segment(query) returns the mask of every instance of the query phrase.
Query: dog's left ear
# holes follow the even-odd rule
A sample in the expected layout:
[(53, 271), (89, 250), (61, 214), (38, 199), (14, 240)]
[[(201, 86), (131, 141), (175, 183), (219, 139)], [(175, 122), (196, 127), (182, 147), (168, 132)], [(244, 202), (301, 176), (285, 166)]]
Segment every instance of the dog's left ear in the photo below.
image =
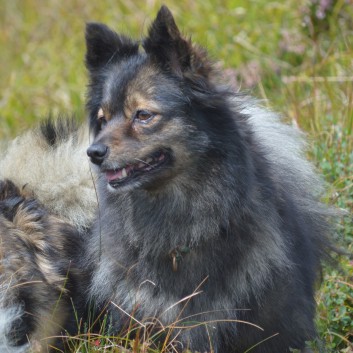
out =
[(166, 6), (162, 6), (158, 13), (156, 18), (150, 27), (147, 38), (143, 42), (143, 48), (145, 49), (146, 53), (150, 55), (152, 59), (156, 61), (165, 68), (170, 70), (176, 74), (181, 76), (187, 73), (195, 74), (207, 77), (211, 70), (211, 64), (207, 58), (206, 51), (200, 48), (193, 46), (190, 40), (183, 38), (175, 22), (172, 14)]
[(120, 35), (113, 31), (106, 25), (98, 23), (88, 23), (86, 26), (86, 31), (85, 35), (86, 41), (86, 67), (91, 71), (98, 70), (108, 64), (113, 63), (138, 53), (138, 43), (133, 41), (126, 36)]

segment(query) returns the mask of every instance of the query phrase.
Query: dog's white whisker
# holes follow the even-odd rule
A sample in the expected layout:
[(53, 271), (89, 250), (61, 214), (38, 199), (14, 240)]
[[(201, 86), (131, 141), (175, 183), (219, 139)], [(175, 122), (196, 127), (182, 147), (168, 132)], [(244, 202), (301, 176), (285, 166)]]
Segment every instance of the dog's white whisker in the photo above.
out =
[(134, 160), (136, 160), (140, 162), (149, 166), (151, 166), (151, 164), (147, 163), (147, 162), (142, 160), (138, 158), (134, 158)]

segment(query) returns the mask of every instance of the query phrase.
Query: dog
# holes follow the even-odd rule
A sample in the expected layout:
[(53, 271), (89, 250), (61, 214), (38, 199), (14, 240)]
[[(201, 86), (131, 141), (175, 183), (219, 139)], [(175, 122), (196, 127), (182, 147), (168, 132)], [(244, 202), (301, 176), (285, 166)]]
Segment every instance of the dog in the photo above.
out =
[(50, 117), (43, 120), (38, 127), (24, 133), (8, 143), (0, 154), (0, 233), (0, 351), (8, 353), (42, 353), (51, 351), (58, 352), (53, 347), (63, 349), (67, 346), (64, 338), (69, 334), (75, 335), (80, 329), (80, 319), (83, 315), (83, 296), (85, 280), (85, 270), (78, 267), (83, 240), (94, 218), (97, 202), (92, 177), (86, 155), (89, 138), (87, 127), (79, 125), (73, 116), (60, 116), (54, 119)]
[(64, 344), (59, 337), (61, 333), (72, 332), (79, 326), (75, 321), (75, 308), (72, 300), (73, 296), (79, 297), (78, 290), (79, 277), (83, 280), (76, 265), (77, 253), (82, 247), (80, 235), (74, 226), (48, 213), (46, 209), (35, 199), (26, 193), (25, 187), (22, 191), (9, 180), (0, 182), (0, 348), (1, 352), (21, 353), (26, 352), (48, 352), (48, 347), (53, 346), (58, 347)]
[(315, 309), (314, 289), (321, 263), (329, 247), (331, 210), (320, 202), (322, 183), (304, 154), (305, 144), (302, 134), (295, 128), (281, 123), (275, 114), (264, 109), (254, 100), (231, 90), (220, 82), (220, 76), (204, 50), (182, 36), (169, 9), (162, 5), (144, 40), (140, 42), (116, 33), (103, 24), (89, 23), (86, 30), (86, 64), (89, 74), (87, 107), (90, 129), (94, 139), (87, 152), (95, 171), (100, 212), (85, 245), (84, 267), (90, 268), (91, 277), (87, 298), (95, 304), (97, 316), (104, 313), (108, 319), (110, 332), (116, 334), (133, 324), (156, 338), (156, 344), (177, 352), (190, 351), (222, 353), (284, 353), (296, 349), (307, 352), (306, 341), (316, 338), (314, 321)]

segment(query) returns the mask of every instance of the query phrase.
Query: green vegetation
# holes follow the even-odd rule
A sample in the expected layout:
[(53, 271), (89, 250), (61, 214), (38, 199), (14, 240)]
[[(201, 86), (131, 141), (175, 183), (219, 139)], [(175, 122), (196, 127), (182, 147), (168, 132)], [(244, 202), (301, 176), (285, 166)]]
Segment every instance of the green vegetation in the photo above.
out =
[[(171, 8), (180, 26), (187, 33), (192, 33), (193, 40), (209, 48), (211, 56), (220, 60), (219, 66), (226, 70), (226, 76), (236, 89), (245, 89), (266, 102), (273, 109), (282, 113), (284, 117), (307, 132), (310, 140), (309, 153), (328, 182), (327, 201), (350, 212), (340, 223), (336, 241), (352, 254), (353, 244), (353, 226), (352, 222), (353, 198), (353, 6), (352, 0), (289, 0), (283, 1), (261, 0), (205, 0), (201, 2), (181, 0), (176, 3), (170, 0), (165, 0), (165, 4)], [(86, 1), (82, 0), (63, 1), (53, 0), (0, 0), (0, 46), (1, 50), (0, 81), (0, 139), (9, 138), (34, 125), (42, 117), (50, 113), (73, 113), (83, 120), (85, 87), (87, 80), (83, 63), (84, 51), (84, 24), (88, 21), (101, 21), (121, 32), (128, 33), (138, 38), (142, 36), (161, 3), (155, 0), (138, 1), (118, 0)], [(317, 299), (319, 304), (318, 323), (320, 337), (329, 352), (353, 352), (353, 261), (342, 255), (338, 269), (326, 269)], [(83, 344), (76, 352), (93, 352), (106, 345), (111, 346), (110, 339), (99, 340), (95, 337), (82, 336), (75, 341)], [(141, 347), (137, 341), (120, 341), (121, 346), (134, 352), (156, 352), (146, 345)], [(121, 348), (109, 348), (103, 352), (122, 352)], [(317, 351), (323, 351), (317, 344), (313, 343)]]

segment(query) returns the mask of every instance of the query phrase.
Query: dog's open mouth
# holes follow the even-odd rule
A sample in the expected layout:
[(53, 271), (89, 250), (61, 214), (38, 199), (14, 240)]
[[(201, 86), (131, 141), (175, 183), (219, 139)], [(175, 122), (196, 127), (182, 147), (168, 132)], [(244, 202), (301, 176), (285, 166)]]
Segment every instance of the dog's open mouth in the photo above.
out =
[(136, 163), (127, 164), (120, 168), (112, 170), (105, 170), (106, 179), (111, 186), (115, 188), (120, 186), (124, 184), (130, 180), (137, 178), (145, 174), (155, 170), (161, 167), (171, 161), (171, 156), (169, 151), (165, 150), (159, 150), (151, 155), (142, 159), (136, 159)]

